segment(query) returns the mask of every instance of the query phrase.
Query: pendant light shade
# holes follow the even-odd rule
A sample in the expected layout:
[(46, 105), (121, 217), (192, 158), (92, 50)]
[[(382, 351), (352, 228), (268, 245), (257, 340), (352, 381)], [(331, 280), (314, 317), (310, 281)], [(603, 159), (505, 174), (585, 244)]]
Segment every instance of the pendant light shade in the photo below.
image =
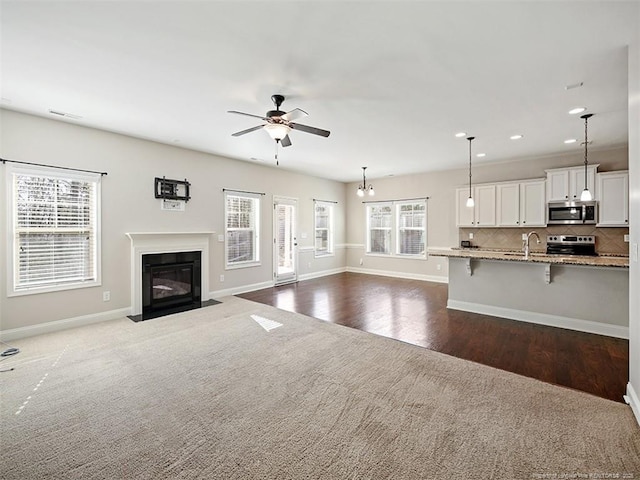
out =
[(588, 130), (588, 119), (594, 115), (592, 114), (585, 114), (580, 117), (584, 119), (585, 125), (585, 129), (584, 152), (584, 188), (581, 194), (580, 199), (582, 201), (590, 201), (594, 198), (588, 188)]
[(469, 196), (466, 202), (466, 206), (469, 207), (474, 207), (475, 203), (472, 194), (472, 185), (471, 181), (472, 177), (471, 167), (472, 157), (471, 144), (475, 137), (466, 137), (469, 142)]
[(365, 172), (367, 167), (361, 167), (363, 171), (363, 182), (362, 184), (358, 186), (357, 194), (360, 198), (365, 196), (365, 191), (370, 196), (374, 196), (375, 192), (372, 184), (370, 184), (367, 188)]

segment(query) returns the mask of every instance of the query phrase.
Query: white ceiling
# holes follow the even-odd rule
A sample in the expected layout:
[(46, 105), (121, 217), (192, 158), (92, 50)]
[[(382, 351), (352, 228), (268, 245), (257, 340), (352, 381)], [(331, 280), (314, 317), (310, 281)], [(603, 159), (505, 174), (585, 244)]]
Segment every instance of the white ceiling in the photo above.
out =
[[(361, 166), (368, 166), (367, 178), (464, 167), (468, 162), (468, 141), (453, 137), (459, 130), (473, 136), (474, 164), (583, 150), (584, 121), (567, 113), (571, 107), (584, 106), (595, 115), (589, 122), (589, 137), (595, 150), (627, 143), (627, 64), (625, 47), (640, 26), (638, 1), (562, 2), (308, 1), (5, 1), (1, 2), (1, 107), (53, 118), (50, 109), (81, 116), (66, 121), (243, 160), (273, 164), (275, 145), (264, 130), (233, 138), (231, 133), (258, 125), (261, 120), (227, 113), (230, 109), (261, 115), (274, 108), (269, 97), (277, 92), (287, 96), (281, 110), (304, 109), (310, 116), (298, 122), (332, 131), (329, 139), (294, 130), (290, 136), (293, 146), (280, 150), (280, 167), (340, 181), (361, 180)], [(564, 145), (566, 138), (578, 138), (577, 144)], [(565, 90), (565, 86), (584, 82), (582, 87)], [(523, 133), (524, 138), (514, 142), (509, 136)], [(474, 156), (485, 151), (483, 160)]]

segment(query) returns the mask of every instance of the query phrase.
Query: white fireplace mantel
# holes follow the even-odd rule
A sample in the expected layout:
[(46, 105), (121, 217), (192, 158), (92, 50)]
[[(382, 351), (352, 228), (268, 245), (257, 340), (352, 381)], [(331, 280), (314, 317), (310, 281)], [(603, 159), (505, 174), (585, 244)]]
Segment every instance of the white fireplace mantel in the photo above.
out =
[(129, 232), (125, 234), (131, 239), (131, 315), (137, 315), (142, 314), (142, 256), (148, 254), (190, 251), (201, 251), (201, 301), (209, 300), (209, 260), (210, 238), (216, 232), (210, 231), (204, 232)]

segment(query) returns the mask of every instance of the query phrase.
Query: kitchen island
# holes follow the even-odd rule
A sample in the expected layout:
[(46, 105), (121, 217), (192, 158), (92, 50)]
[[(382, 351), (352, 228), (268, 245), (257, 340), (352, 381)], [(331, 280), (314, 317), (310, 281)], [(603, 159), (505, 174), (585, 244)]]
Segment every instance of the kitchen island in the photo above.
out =
[(540, 252), (532, 252), (527, 258), (521, 251), (509, 251), (449, 248), (428, 249), (428, 255), (448, 257), (449, 261), (449, 289), (448, 308), (472, 312), (622, 338), (628, 338), (629, 282), (628, 278), (629, 260), (627, 256), (574, 256), (550, 255)]

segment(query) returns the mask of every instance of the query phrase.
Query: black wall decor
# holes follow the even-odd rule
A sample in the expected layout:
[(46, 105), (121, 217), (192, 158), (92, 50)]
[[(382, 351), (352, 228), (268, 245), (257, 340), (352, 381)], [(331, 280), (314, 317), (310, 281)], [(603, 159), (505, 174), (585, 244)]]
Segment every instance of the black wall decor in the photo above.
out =
[(184, 181), (155, 177), (155, 198), (158, 198), (172, 200), (183, 200), (188, 203), (190, 197), (190, 183), (185, 179)]

